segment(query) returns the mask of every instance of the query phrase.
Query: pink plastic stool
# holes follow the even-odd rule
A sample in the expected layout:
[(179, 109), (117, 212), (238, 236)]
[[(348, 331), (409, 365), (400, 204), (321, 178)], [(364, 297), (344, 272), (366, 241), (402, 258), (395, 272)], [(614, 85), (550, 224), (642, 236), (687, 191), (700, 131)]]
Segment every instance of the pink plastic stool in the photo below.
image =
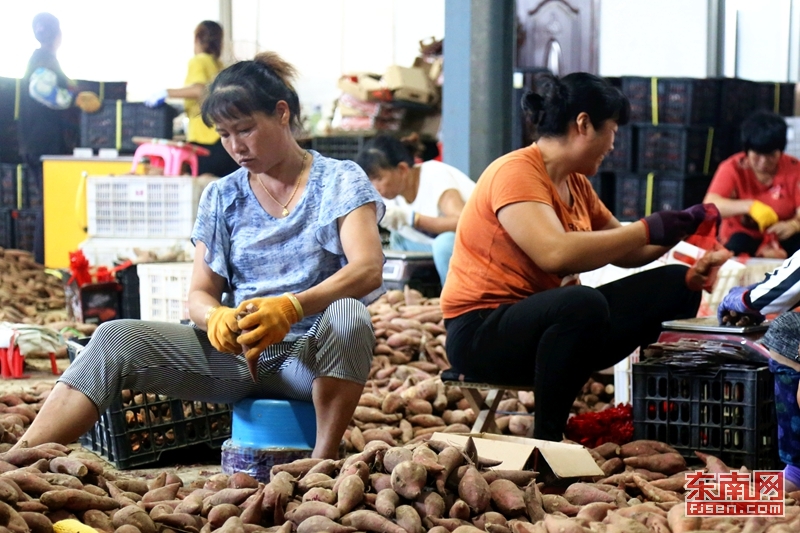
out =
[(150, 165), (154, 167), (163, 168), (164, 176), (180, 176), (184, 162), (189, 164), (192, 176), (198, 176), (198, 155), (207, 157), (210, 153), (207, 149), (187, 143), (178, 142), (164, 139), (148, 139), (139, 145), (135, 152), (131, 172), (135, 173), (137, 167), (143, 157), (149, 157)]

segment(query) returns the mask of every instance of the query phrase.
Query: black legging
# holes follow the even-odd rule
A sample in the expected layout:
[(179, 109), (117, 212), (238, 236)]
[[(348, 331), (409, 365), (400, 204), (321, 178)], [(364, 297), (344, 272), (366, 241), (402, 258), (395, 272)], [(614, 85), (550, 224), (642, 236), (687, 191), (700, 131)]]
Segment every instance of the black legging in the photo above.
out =
[[(736, 255), (746, 254), (754, 257), (763, 240), (762, 238), (756, 238), (744, 233), (734, 233), (725, 245), (725, 247)], [(800, 233), (798, 233), (780, 242), (781, 247), (786, 251), (788, 256), (790, 256), (800, 249)]]
[(657, 340), (663, 321), (696, 316), (702, 293), (689, 290), (685, 283), (686, 266), (671, 265), (642, 272), (596, 288), (573, 286), (552, 289), (532, 295), (517, 303), (503, 305), (497, 308), (472, 311), (445, 321), (447, 332), (447, 353), (454, 370), (465, 375), (465, 380), (514, 385), (533, 385), (536, 400), (534, 438), (560, 442), (572, 403), (592, 372), (607, 368), (622, 360), (639, 346), (645, 346)]

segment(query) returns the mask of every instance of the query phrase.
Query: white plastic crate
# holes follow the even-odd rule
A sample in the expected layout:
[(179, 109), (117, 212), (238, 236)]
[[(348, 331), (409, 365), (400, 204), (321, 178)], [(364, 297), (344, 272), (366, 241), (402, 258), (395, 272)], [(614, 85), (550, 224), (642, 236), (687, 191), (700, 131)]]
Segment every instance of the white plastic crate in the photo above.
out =
[(146, 320), (178, 323), (182, 320), (189, 319), (188, 308), (188, 296), (192, 270), (192, 263), (153, 263), (137, 265), (137, 271), (139, 279), (140, 297), (140, 315), (142, 320)]
[(614, 365), (614, 404), (622, 404), (632, 403), (632, 364), (639, 362), (640, 356), (640, 351), (638, 347), (633, 353), (621, 361)]
[(171, 260), (162, 258), (169, 257), (174, 261), (191, 261), (194, 253), (194, 247), (189, 239), (119, 239), (90, 237), (78, 245), (92, 266), (112, 266), (116, 263), (136, 259), (143, 251), (155, 256), (152, 260)]
[(784, 152), (789, 155), (800, 158), (800, 117), (784, 117), (787, 124), (787, 144)]
[(114, 238), (162, 238), (185, 239), (191, 236), (202, 191), (209, 183), (217, 178), (189, 177), (138, 176), (127, 175), (121, 176), (88, 177), (86, 188), (88, 232), (89, 237)]

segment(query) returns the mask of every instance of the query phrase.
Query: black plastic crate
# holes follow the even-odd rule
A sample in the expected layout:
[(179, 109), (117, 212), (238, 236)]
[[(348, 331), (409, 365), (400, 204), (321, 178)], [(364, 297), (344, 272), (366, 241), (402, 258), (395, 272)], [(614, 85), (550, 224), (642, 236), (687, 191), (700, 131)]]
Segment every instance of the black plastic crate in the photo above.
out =
[(615, 199), (615, 185), (616, 175), (612, 172), (600, 172), (597, 174), (588, 178), (593, 188), (602, 202), (610, 209), (614, 209)]
[(623, 221), (629, 221), (636, 220), (656, 211), (684, 209), (694, 204), (701, 203), (707, 191), (711, 178), (703, 175), (686, 175), (667, 173), (653, 173), (648, 212), (648, 174), (616, 173), (614, 178), (615, 186), (614, 196), (613, 209), (614, 214), (617, 219)]
[(21, 175), (22, 190), (21, 199), (23, 208), (43, 208), (43, 182), (42, 167), (32, 167), (24, 166)]
[(100, 100), (126, 100), (127, 96), (127, 82), (110, 82), (83, 80), (75, 80), (76, 88), (76, 92), (89, 91), (97, 94)]
[(118, 100), (105, 100), (100, 110), (95, 113), (81, 113), (80, 134), (80, 146), (94, 149), (107, 148), (116, 148), (121, 153), (133, 153), (138, 146), (131, 139), (135, 136), (171, 139), (173, 135), (173, 120), (177, 115), (177, 111), (167, 104), (156, 108), (150, 108), (141, 103), (131, 103)]
[(672, 125), (643, 125), (638, 128), (638, 153), (637, 172), (667, 171), (685, 174), (704, 174), (713, 175), (718, 165), (729, 153), (730, 136), (729, 130), (722, 128), (680, 126)]
[(19, 142), (17, 132), (18, 122), (11, 117), (4, 117), (0, 116), (0, 162), (13, 164), (17, 164), (21, 162), (19, 151)]
[(734, 364), (701, 364), (690, 366), (661, 361), (645, 361), (633, 365), (634, 438), (659, 440), (674, 447), (685, 457), (697, 461), (694, 450), (715, 455), (729, 465), (738, 467), (744, 465), (750, 469), (775, 469), (781, 467), (778, 455), (777, 426), (774, 402), (773, 377), (768, 368)]
[(735, 127), (739, 127), (743, 120), (756, 109), (756, 83), (751, 81), (735, 78), (719, 78), (720, 86), (719, 111), (719, 123)]
[(0, 207), (7, 208), (16, 208), (20, 207), (17, 194), (18, 188), (18, 183), (23, 172), (27, 172), (27, 167), (20, 165), (0, 163)]
[(636, 151), (636, 144), (638, 140), (635, 131), (635, 126), (629, 125), (619, 127), (615, 137), (614, 147), (613, 151), (606, 155), (598, 170), (603, 171), (615, 171), (632, 172), (636, 170), (635, 166), (637, 162)]
[[(102, 415), (93, 428), (79, 438), (79, 442), (85, 447), (104, 457), (119, 469), (129, 469), (157, 462), (163, 453), (202, 444), (218, 450), (231, 435), (231, 409), (230, 405), (177, 400), (161, 395), (124, 390)], [(68, 343), (68, 352), (71, 363), (89, 338)]]
[[(718, 120), (718, 106), (720, 86), (716, 79), (673, 78), (621, 77), (621, 89), (629, 99), (631, 106), (631, 123), (653, 123), (657, 117), (658, 124), (706, 125), (716, 124)], [(652, 87), (654, 78), (656, 84), (658, 108), (656, 117), (653, 112)]]
[(343, 160), (355, 160), (357, 155), (371, 138), (370, 136), (356, 135), (346, 135), (342, 136), (334, 136), (316, 137), (312, 138), (311, 148), (326, 157)]
[(0, 77), (0, 121), (5, 120), (14, 120), (17, 94), (17, 79), (13, 78)]
[(775, 112), (783, 116), (794, 116), (795, 84), (791, 83), (781, 83), (759, 82), (754, 84), (754, 106), (755, 110), (763, 109)]
[(43, 213), (41, 209), (36, 208), (26, 209), (12, 210), (11, 215), (13, 222), (13, 235), (14, 233), (13, 247), (21, 250), (25, 250), (33, 253), (34, 257), (38, 263), (43, 264), (44, 260), (43, 229)]
[(5, 248), (13, 248), (13, 227), (11, 215), (12, 210), (8, 208), (0, 208), (0, 247)]
[(135, 319), (140, 319), (141, 315), (140, 308), (139, 279), (136, 265), (132, 265), (116, 272), (117, 281), (122, 285), (122, 291), (120, 297), (120, 318)]

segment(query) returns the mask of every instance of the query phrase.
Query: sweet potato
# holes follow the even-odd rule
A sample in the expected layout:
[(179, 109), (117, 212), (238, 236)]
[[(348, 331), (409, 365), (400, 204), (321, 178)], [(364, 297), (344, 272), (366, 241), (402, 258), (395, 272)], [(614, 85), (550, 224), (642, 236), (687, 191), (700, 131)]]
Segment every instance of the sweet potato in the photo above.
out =
[[(236, 489), (230, 488), (225, 488), (205, 498), (203, 504), (204, 509), (225, 503), (236, 505), (238, 505), (245, 501), (248, 497), (255, 493), (257, 489), (251, 488)], [(173, 484), (158, 490), (162, 490), (175, 485)], [(147, 493), (142, 500), (145, 501), (147, 497)]]
[(125, 524), (135, 526), (142, 533), (156, 533), (156, 527), (154, 523), (147, 513), (137, 506), (134, 505), (125, 507), (115, 512), (112, 518), (112, 523), (117, 529)]
[[(179, 489), (181, 485), (178, 483), (174, 483), (153, 489), (152, 489), (143, 495), (142, 500), (144, 503), (158, 502), (166, 500), (172, 500), (176, 498)], [(238, 490), (236, 489), (225, 489), (228, 490)], [(218, 503), (227, 503), (222, 501), (221, 501)]]
[(59, 456), (63, 456), (64, 454), (54, 450), (31, 448), (16, 448), (0, 454), (0, 459), (18, 467), (29, 465), (41, 459), (50, 459)]
[(604, 520), (608, 512), (617, 508), (616, 504), (601, 502), (595, 502), (584, 505), (577, 514), (577, 518), (586, 520), (590, 522), (600, 522)]
[(27, 501), (20, 501), (15, 504), (17, 511), (22, 512), (28, 512), (47, 513), (49, 508), (37, 500), (31, 500)]
[(434, 415), (424, 414), (420, 414), (407, 417), (407, 419), (412, 425), (419, 426), (426, 428), (437, 427), (442, 426), (446, 426), (444, 420), (440, 417)]
[(270, 481), (274, 478), (277, 473), (282, 472), (286, 472), (295, 478), (305, 475), (311, 468), (323, 460), (318, 458), (308, 458), (304, 459), (299, 459), (287, 464), (277, 465), (273, 466), (270, 472)]
[(356, 530), (373, 532), (378, 533), (406, 533), (404, 529), (386, 518), (375, 512), (367, 510), (362, 510), (358, 511), (354, 511), (341, 518), (341, 523), (346, 526), (350, 526), (356, 528)]
[(459, 498), (455, 500), (453, 504), (450, 508), (447, 515), (450, 518), (458, 519), (467, 521), (470, 518), (471, 512), (469, 505), (463, 500)]
[(675, 505), (667, 514), (667, 519), (670, 527), (673, 533), (683, 533), (698, 530), (702, 521), (700, 517), (687, 517), (685, 513), (685, 506), (681, 505)]
[(634, 474), (633, 480), (637, 487), (641, 490), (643, 495), (653, 502), (662, 502), (679, 501), (679, 499), (675, 493), (666, 491), (653, 486), (640, 476)]
[(458, 496), (465, 501), (476, 514), (484, 512), (487, 508), (491, 500), (491, 491), (487, 482), (474, 467), (469, 466), (458, 484)]
[(236, 489), (245, 488), (258, 488), (259, 483), (256, 479), (244, 472), (238, 472), (231, 475), (228, 480), (228, 487)]
[(109, 497), (96, 496), (80, 490), (72, 489), (64, 489), (62, 490), (54, 490), (43, 493), (40, 497), (41, 503), (47, 505), (50, 510), (57, 510), (63, 508), (73, 511), (85, 511), (90, 509), (103, 510), (110, 510), (119, 508), (119, 503), (115, 500)]
[(315, 487), (306, 492), (303, 496), (303, 502), (312, 501), (318, 501), (332, 505), (336, 503), (337, 498), (337, 494), (330, 489), (326, 489), (322, 487)]
[(382, 412), (386, 414), (394, 414), (403, 409), (406, 404), (406, 401), (399, 392), (389, 392), (383, 399), (381, 407)]
[(359, 528), (339, 524), (324, 516), (313, 516), (300, 523), (297, 527), (297, 533), (317, 533), (321, 532), (336, 533), (354, 533)]
[(397, 465), (393, 470), (391, 476), (391, 481), (392, 489), (400, 496), (413, 500), (420, 494), (425, 484), (427, 477), (427, 469), (422, 465), (412, 461), (404, 461)]
[(625, 465), (622, 459), (618, 457), (613, 457), (603, 462), (600, 466), (601, 469), (607, 477), (620, 472), (625, 469)]
[(201, 512), (203, 504), (203, 500), (205, 493), (205, 489), (197, 489), (182, 500), (180, 504), (175, 508), (175, 512), (191, 514), (198, 514)]
[(462, 525), (454, 529), (452, 533), (483, 533), (483, 531), (477, 528), (472, 525), (466, 524), (468, 525)]
[(103, 497), (108, 496), (108, 493), (99, 487), (95, 485), (90, 484), (86, 484), (83, 488), (84, 491), (94, 495)]
[(572, 483), (567, 489), (563, 496), (573, 505), (580, 506), (591, 503), (600, 502), (609, 503), (614, 502), (614, 497), (608, 493), (597, 487), (587, 483)]
[(535, 479), (538, 474), (537, 472), (529, 470), (489, 470), (482, 473), (485, 480), (490, 484), (496, 480), (503, 479), (513, 482), (517, 486), (523, 487)]
[(683, 492), (686, 482), (685, 473), (681, 472), (664, 479), (649, 481), (652, 486), (663, 490), (677, 492)]
[(408, 401), (406, 405), (406, 416), (417, 415), (425, 415), (423, 414), (431, 415), (433, 412), (433, 408), (430, 402), (426, 400), (418, 398), (415, 398)]
[[(224, 503), (216, 505), (210, 509), (207, 515), (208, 521), (214, 529), (221, 527), (231, 516), (240, 516), (241, 510), (238, 506), (230, 503)], [(151, 511), (151, 513), (151, 519), (153, 516)]]
[(351, 429), (350, 434), (350, 441), (357, 452), (363, 452), (366, 442), (361, 431), (359, 427), (356, 426)]
[(438, 455), (432, 450), (426, 446), (418, 446), (413, 450), (412, 457), (412, 461), (423, 465), (429, 473), (434, 473), (444, 470), (444, 467), (438, 463)]
[(576, 516), (580, 508), (570, 503), (567, 499), (562, 496), (553, 494), (544, 494), (542, 497), (542, 506), (545, 512), (548, 513), (561, 512), (568, 516)]
[(442, 517), (445, 512), (445, 502), (441, 495), (435, 492), (426, 492), (428, 491), (422, 493), (414, 500), (413, 505), (417, 511), (421, 518), (432, 517)]
[(340, 484), (337, 491), (337, 508), (343, 516), (352, 510), (364, 500), (365, 484), (359, 475), (352, 474), (345, 477)]
[(67, 474), (49, 473), (44, 473), (39, 476), (53, 486), (62, 486), (67, 488), (82, 489), (83, 487), (83, 483), (75, 477)]
[(491, 494), (491, 499), (494, 503), (496, 509), (502, 513), (507, 517), (513, 517), (521, 515), (525, 512), (526, 506), (524, 494), (513, 481), (505, 479), (495, 479), (489, 486)]
[(383, 466), (385, 471), (390, 474), (396, 465), (405, 461), (411, 461), (413, 456), (412, 451), (406, 448), (398, 447), (392, 447), (386, 451), (383, 457)]
[(375, 504), (375, 508), (378, 513), (387, 518), (393, 518), (396, 508), (399, 504), (400, 500), (399, 496), (389, 487), (378, 492)]
[(342, 514), (338, 508), (332, 505), (316, 501), (311, 502), (305, 502), (286, 514), (286, 519), (298, 525), (308, 518), (314, 516), (324, 516), (331, 520), (338, 520)]
[(20, 512), (19, 515), (24, 521), (30, 529), (30, 533), (53, 533), (53, 524), (45, 515), (38, 513), (24, 512)]
[(435, 526), (428, 529), (428, 533), (450, 533), (451, 530), (450, 530), (443, 526)]
[(130, 492), (134, 492), (139, 494), (143, 496), (149, 489), (145, 481), (138, 479), (118, 479), (114, 481), (115, 485), (123, 491)]
[(396, 508), (395, 517), (395, 522), (408, 533), (422, 533), (423, 530), (420, 516), (414, 508), (408, 505), (402, 505)]
[(239, 517), (234, 516), (229, 518), (222, 527), (216, 530), (217, 532), (222, 533), (245, 533), (244, 526)]
[(397, 444), (394, 438), (389, 430), (380, 428), (376, 428), (363, 431), (362, 434), (365, 444), (374, 441), (381, 441), (386, 443), (391, 446), (395, 446)]
[(655, 472), (659, 472), (668, 475), (672, 475), (687, 469), (685, 460), (680, 454), (672, 453), (665, 454), (661, 454), (631, 457), (626, 457), (624, 460), (625, 464), (634, 468), (643, 468)]
[(291, 474), (285, 471), (275, 473), (271, 481), (264, 487), (264, 495), (263, 510), (268, 513), (272, 513), (275, 509), (276, 505), (282, 498), (287, 501), (294, 494), (295, 479)]
[(652, 447), (648, 441), (633, 441), (620, 446), (618, 455), (623, 458), (648, 456), (649, 455), (656, 455), (660, 453)]
[[(195, 516), (183, 513), (173, 513), (171, 514), (164, 514), (155, 519), (154, 522), (170, 528), (191, 533), (198, 533), (202, 525), (200, 518)], [(164, 533), (163, 528), (160, 533)]]
[(55, 457), (50, 460), (49, 467), (50, 471), (54, 473), (59, 473), (66, 474), (80, 478), (86, 476), (88, 473), (88, 469), (82, 462), (66, 457)]
[(464, 460), (464, 457), (460, 450), (452, 446), (447, 446), (438, 454), (438, 463), (443, 466), (443, 470), (440, 472), (435, 474), (436, 482), (436, 489), (440, 494), (444, 494), (445, 488), (445, 484), (448, 478), (453, 471), (463, 464)]
[(726, 465), (723, 461), (716, 457), (712, 455), (703, 453), (698, 451), (694, 451), (696, 456), (703, 461), (707, 468), (708, 472), (713, 473), (729, 473), (732, 469)]
[(389, 474), (378, 473), (370, 475), (370, 484), (376, 492), (380, 492), (382, 490), (386, 488), (391, 488), (391, 477)]
[(357, 461), (342, 469), (336, 479), (333, 488), (334, 492), (338, 491), (338, 487), (345, 478), (350, 475), (358, 475), (362, 480), (366, 486), (369, 481), (370, 472), (370, 468), (364, 461)]
[(82, 517), (82, 522), (89, 526), (101, 531), (109, 533), (113, 532), (116, 528), (113, 526), (111, 518), (104, 512), (96, 510), (87, 510)]

